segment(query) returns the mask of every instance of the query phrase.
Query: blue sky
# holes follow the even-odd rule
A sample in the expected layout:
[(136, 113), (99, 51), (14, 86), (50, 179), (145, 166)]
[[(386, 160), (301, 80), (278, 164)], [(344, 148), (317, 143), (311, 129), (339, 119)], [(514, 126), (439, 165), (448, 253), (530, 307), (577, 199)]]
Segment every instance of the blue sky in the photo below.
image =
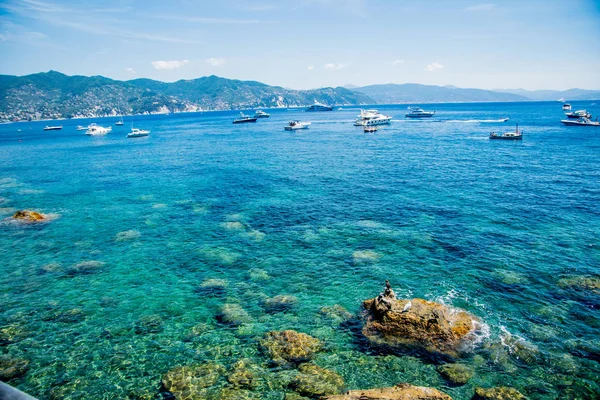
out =
[(188, 0), (154, 1), (112, 0), (104, 1), (0, 0), (0, 73), (22, 75), (53, 69), (71, 75), (100, 75), (122, 80), (144, 77), (164, 81), (195, 78), (213, 74), (233, 79), (253, 80), (296, 89), (352, 84), (361, 85), (381, 83), (416, 83), (484, 88), (568, 89), (573, 87), (600, 89), (600, 0), (456, 1), (344, 0), (226, 0), (200, 1)]

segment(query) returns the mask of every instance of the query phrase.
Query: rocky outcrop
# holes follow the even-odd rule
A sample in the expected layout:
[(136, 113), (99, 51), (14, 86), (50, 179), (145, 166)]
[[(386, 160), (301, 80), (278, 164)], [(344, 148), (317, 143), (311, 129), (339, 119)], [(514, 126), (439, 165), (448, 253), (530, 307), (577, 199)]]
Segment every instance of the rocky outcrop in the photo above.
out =
[(432, 388), (415, 386), (406, 383), (402, 383), (393, 387), (365, 390), (352, 390), (342, 395), (329, 396), (324, 398), (326, 400), (452, 400), (450, 396), (436, 389)]
[(600, 277), (596, 276), (574, 276), (561, 279), (558, 281), (558, 285), (563, 288), (584, 291), (589, 291), (600, 295)]
[(224, 374), (225, 368), (221, 365), (213, 363), (207, 363), (205, 364), (176, 367), (167, 372), (162, 379), (162, 384), (165, 390), (173, 394), (178, 400), (189, 399), (201, 399), (205, 398), (205, 393), (204, 389), (216, 384), (220, 376)]
[(268, 332), (260, 342), (261, 347), (271, 358), (275, 363), (284, 363), (286, 362), (299, 363), (307, 361), (311, 359), (315, 353), (321, 349), (323, 345), (321, 341), (309, 335), (290, 330), (284, 331), (274, 331)]
[(311, 363), (303, 363), (298, 368), (299, 374), (294, 377), (290, 383), (290, 388), (304, 396), (313, 397), (319, 397), (329, 395), (337, 394), (342, 392), (344, 388), (344, 380), (340, 375), (330, 370), (323, 368)]
[(222, 323), (225, 324), (236, 326), (252, 322), (252, 317), (243, 309), (241, 305), (233, 303), (228, 303), (221, 306), (220, 312), (217, 316), (217, 320)]
[(482, 388), (475, 388), (475, 393), (471, 400), (524, 400), (527, 398), (517, 390), (513, 388), (509, 387)]
[(371, 344), (387, 347), (394, 350), (415, 350), (424, 351), (433, 356), (445, 358), (453, 358), (458, 356), (461, 344), (469, 340), (480, 326), (478, 319), (465, 311), (422, 299), (398, 300), (388, 283), (385, 291), (376, 298), (364, 301), (363, 306), (366, 311), (366, 320), (362, 332)]
[(474, 370), (470, 367), (466, 365), (457, 363), (455, 364), (445, 364), (437, 367), (437, 371), (448, 381), (455, 385), (464, 385), (472, 378), (474, 374)]
[(249, 360), (245, 359), (237, 362), (233, 365), (233, 370), (231, 374), (227, 378), (230, 383), (234, 388), (239, 389), (254, 389), (258, 386), (259, 382), (258, 368)]
[(35, 211), (25, 210), (20, 210), (16, 212), (15, 213), (12, 218), (15, 220), (17, 220), (25, 222), (42, 222), (47, 220), (46, 216), (42, 214)]
[(10, 355), (0, 355), (0, 380), (7, 381), (19, 377), (23, 375), (28, 371), (29, 367), (29, 362), (27, 359), (9, 356)]

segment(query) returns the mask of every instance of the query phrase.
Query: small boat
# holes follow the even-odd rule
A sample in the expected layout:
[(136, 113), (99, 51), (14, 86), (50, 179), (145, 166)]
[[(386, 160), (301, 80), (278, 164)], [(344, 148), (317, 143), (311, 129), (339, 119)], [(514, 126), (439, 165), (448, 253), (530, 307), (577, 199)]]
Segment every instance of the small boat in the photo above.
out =
[(516, 128), (514, 132), (508, 132), (500, 134), (493, 132), (490, 134), (489, 139), (510, 140), (522, 140), (523, 132), (518, 130), (518, 124), (516, 124)]
[(377, 131), (379, 129), (375, 126), (364, 126), (363, 130), (365, 134), (366, 133), (372, 133)]
[(503, 118), (499, 121), (502, 122), (506, 122), (510, 119), (508, 118)]
[(78, 131), (83, 131), (88, 129), (88, 127), (83, 127), (85, 126), (78, 125), (76, 129)]
[(45, 126), (44, 131), (59, 130), (61, 130), (63, 128), (62, 125), (60, 126)]
[(311, 123), (310, 122), (290, 121), (289, 123), (284, 129), (289, 131), (293, 130), (304, 129), (310, 128), (309, 127)]
[(113, 127), (108, 127), (108, 128), (100, 126), (94, 123), (93, 123), (88, 126), (87, 132), (86, 130), (86, 135), (93, 136), (98, 136), (105, 135), (111, 131)]
[(405, 115), (408, 118), (427, 118), (432, 117), (435, 113), (435, 111), (425, 111), (422, 109), (418, 107), (408, 107), (409, 112)]
[(571, 110), (572, 107), (571, 106), (569, 103), (565, 103), (564, 105), (563, 103), (562, 109), (563, 111), (567, 111)]
[(254, 118), (269, 118), (270, 116), (271, 115), (261, 110), (256, 110), (255, 115), (254, 113)]
[(243, 123), (256, 122), (257, 120), (257, 118), (255, 117), (251, 117), (240, 112), (240, 117), (234, 120), (233, 122), (234, 124)]
[(371, 126), (378, 125), (389, 124), (392, 118), (391, 116), (387, 116), (378, 112), (377, 110), (372, 109), (370, 110), (362, 110), (354, 124), (356, 126)]
[(305, 110), (306, 111), (332, 111), (333, 109), (333, 107), (320, 103), (315, 100), (313, 105), (307, 106)]
[(596, 121), (591, 121), (589, 118), (583, 117), (579, 119), (574, 121), (575, 120), (561, 120), (561, 123), (568, 126), (593, 126), (598, 127), (600, 126), (600, 122), (598, 122), (598, 118), (596, 118)]
[(569, 118), (577, 119), (582, 118), (587, 118), (587, 119), (591, 118), (591, 114), (589, 113), (585, 110), (579, 110), (568, 113), (565, 113), (565, 115)]
[(137, 128), (132, 128), (131, 132), (127, 135), (128, 138), (132, 138), (148, 136), (150, 133), (150, 131)]
[(123, 126), (124, 124), (123, 120), (121, 118), (121, 120), (116, 122), (115, 125), (118, 126)]

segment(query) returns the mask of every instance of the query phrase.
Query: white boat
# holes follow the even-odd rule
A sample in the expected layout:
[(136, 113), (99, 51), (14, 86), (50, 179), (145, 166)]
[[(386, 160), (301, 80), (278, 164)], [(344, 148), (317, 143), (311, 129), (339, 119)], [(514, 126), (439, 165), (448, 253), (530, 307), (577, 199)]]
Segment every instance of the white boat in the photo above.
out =
[(124, 124), (122, 116), (120, 116), (120, 120), (115, 123), (116, 126), (123, 126)]
[(435, 111), (425, 111), (419, 107), (408, 107), (409, 112), (405, 115), (408, 118), (427, 118), (432, 117), (435, 113)]
[(522, 140), (523, 134), (523, 132), (518, 130), (518, 124), (516, 124), (516, 128), (514, 132), (508, 132), (500, 134), (493, 132), (490, 134), (489, 139), (510, 140)]
[(375, 126), (364, 126), (363, 131), (363, 132), (368, 133), (372, 133), (377, 131), (379, 129)]
[(315, 100), (313, 105), (306, 107), (305, 111), (332, 111), (333, 109), (333, 107), (320, 103), (319, 102)]
[(62, 125), (60, 126), (45, 126), (44, 131), (57, 130), (62, 130)]
[(356, 126), (373, 126), (380, 125), (389, 124), (392, 118), (391, 116), (387, 116), (378, 112), (377, 110), (372, 109), (370, 110), (362, 110), (354, 124)]
[(108, 127), (108, 128), (100, 126), (94, 123), (93, 123), (88, 126), (87, 132), (86, 130), (86, 135), (93, 136), (98, 136), (105, 135), (111, 131), (113, 127)]
[(567, 111), (571, 110), (572, 107), (571, 106), (569, 103), (565, 103), (564, 105), (563, 103), (562, 109), (563, 111)]
[(132, 138), (148, 136), (150, 133), (150, 131), (137, 128), (132, 128), (131, 132), (127, 135), (128, 138)]
[(292, 130), (305, 129), (309, 128), (309, 127), (311, 123), (310, 122), (290, 121), (289, 124), (283, 129), (291, 131)]
[(270, 116), (271, 115), (261, 110), (256, 110), (255, 115), (254, 113), (254, 118), (269, 118)]
[(245, 123), (254, 123), (258, 120), (257, 119), (256, 117), (251, 117), (247, 115), (243, 114), (243, 112), (240, 112), (240, 117), (234, 120), (233, 123), (234, 124)]
[(572, 118), (576, 119), (581, 118), (586, 118), (588, 119), (592, 117), (590, 113), (589, 113), (585, 110), (578, 110), (569, 113), (565, 113), (565, 114), (568, 118)]
[(585, 117), (583, 117), (577, 120), (561, 120), (561, 123), (568, 126), (591, 126), (600, 127), (600, 122), (598, 122), (596, 117), (596, 121), (592, 121)]
[(83, 131), (88, 129), (89, 128), (79, 125), (78, 125), (76, 129), (78, 130), (76, 131)]

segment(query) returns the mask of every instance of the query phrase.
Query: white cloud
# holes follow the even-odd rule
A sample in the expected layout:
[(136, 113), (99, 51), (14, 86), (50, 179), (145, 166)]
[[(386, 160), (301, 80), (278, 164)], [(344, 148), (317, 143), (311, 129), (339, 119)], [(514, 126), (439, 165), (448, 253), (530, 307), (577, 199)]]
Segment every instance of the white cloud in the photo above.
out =
[(404, 64), (405, 61), (403, 60), (394, 60), (392, 63), (392, 65), (396, 66), (397, 65)]
[(443, 69), (445, 67), (437, 61), (430, 64), (425, 67), (425, 71), (427, 71), (431, 72), (439, 69)]
[(465, 11), (489, 11), (495, 8), (496, 8), (497, 5), (493, 3), (482, 3), (465, 8)]
[(128, 67), (130, 68), (125, 68), (125, 71), (131, 74), (136, 74), (136, 72), (134, 68), (132, 68)]
[(312, 65), (310, 65), (306, 68), (309, 70), (313, 70), (314, 68), (314, 66)]
[(216, 66), (220, 66), (224, 64), (225, 64), (225, 59), (221, 58), (214, 58), (214, 57), (206, 60), (206, 62), (216, 67)]
[(348, 64), (342, 64), (328, 63), (324, 65), (325, 70), (326, 69), (332, 69), (339, 70), (348, 67)]
[(159, 70), (166, 69), (176, 69), (184, 66), (190, 63), (188, 59), (180, 61), (175, 60), (171, 61), (153, 61), (152, 64), (154, 68)]

